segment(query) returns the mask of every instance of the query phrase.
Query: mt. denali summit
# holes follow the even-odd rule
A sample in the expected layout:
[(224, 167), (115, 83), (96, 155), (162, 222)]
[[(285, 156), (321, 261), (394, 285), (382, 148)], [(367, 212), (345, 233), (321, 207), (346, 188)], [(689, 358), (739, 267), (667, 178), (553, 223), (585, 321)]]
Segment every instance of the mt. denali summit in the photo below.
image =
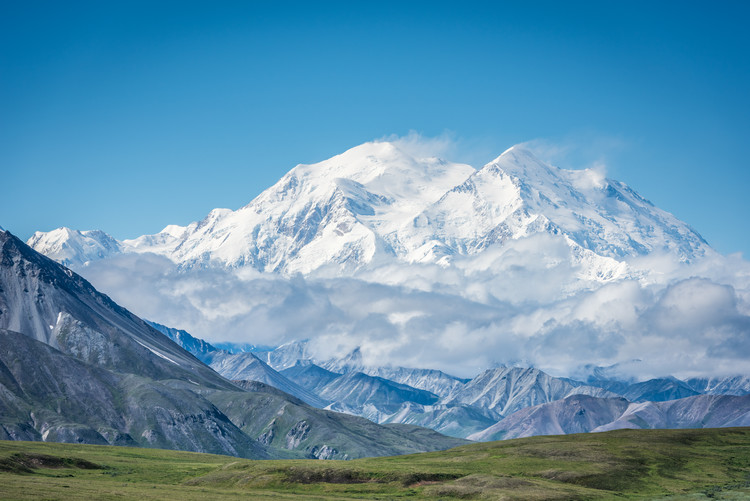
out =
[(366, 267), (395, 263), (435, 263), (446, 267), (457, 259), (474, 256), (491, 247), (503, 246), (506, 242), (544, 233), (566, 243), (572, 264), (581, 268), (581, 277), (601, 282), (626, 276), (628, 271), (623, 259), (656, 251), (669, 253), (681, 261), (690, 261), (713, 252), (701, 236), (674, 216), (652, 205), (624, 184), (611, 180), (592, 170), (564, 170), (544, 163), (523, 147), (514, 146), (480, 169), (435, 158), (416, 158), (390, 142), (368, 142), (315, 165), (298, 165), (251, 202), (238, 210), (214, 209), (202, 221), (183, 226), (169, 225), (160, 233), (119, 242), (101, 231), (76, 231), (63, 228), (33, 235), (27, 243), (36, 250), (70, 266), (122, 253), (150, 252), (166, 256), (183, 268), (218, 266), (234, 268), (247, 266), (266, 272), (310, 274), (317, 271), (345, 275)]

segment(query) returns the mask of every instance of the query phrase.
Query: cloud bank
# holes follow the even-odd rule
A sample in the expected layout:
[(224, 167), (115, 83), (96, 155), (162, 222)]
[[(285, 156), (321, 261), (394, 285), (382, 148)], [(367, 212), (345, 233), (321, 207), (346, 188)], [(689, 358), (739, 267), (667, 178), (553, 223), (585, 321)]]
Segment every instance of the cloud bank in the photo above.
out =
[(271, 345), (308, 338), (321, 356), (343, 355), (359, 345), (367, 363), (434, 368), (468, 378), (496, 364), (534, 365), (555, 375), (573, 375), (583, 364), (608, 365), (638, 359), (642, 362), (630, 366), (639, 378), (750, 373), (750, 264), (739, 257), (714, 255), (691, 265), (676, 263), (667, 257), (654, 255), (627, 262), (640, 278), (601, 284), (585, 281), (566, 256), (567, 248), (538, 236), (515, 241), (477, 256), (458, 259), (449, 269), (433, 265), (393, 265), (386, 268), (364, 269), (351, 278), (309, 277), (288, 278), (246, 270), (206, 269), (179, 271), (169, 259), (149, 254), (127, 254), (96, 262), (77, 270), (98, 288), (140, 316), (187, 331), (206, 340)]

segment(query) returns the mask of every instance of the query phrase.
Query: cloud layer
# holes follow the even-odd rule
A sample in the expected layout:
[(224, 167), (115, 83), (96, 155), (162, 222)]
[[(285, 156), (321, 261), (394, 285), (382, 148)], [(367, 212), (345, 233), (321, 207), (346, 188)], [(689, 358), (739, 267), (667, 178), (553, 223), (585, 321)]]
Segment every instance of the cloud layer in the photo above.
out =
[(671, 374), (681, 376), (750, 373), (750, 264), (737, 256), (712, 256), (692, 265), (675, 263), (667, 257), (654, 255), (627, 263), (641, 278), (602, 284), (586, 282), (566, 257), (567, 248), (537, 236), (509, 243), (474, 257), (458, 259), (449, 269), (425, 264), (362, 270), (352, 278), (296, 277), (290, 279), (248, 270), (203, 269), (181, 272), (166, 258), (147, 254), (118, 256), (77, 270), (105, 293), (140, 316), (187, 331), (206, 340), (275, 345), (298, 339), (311, 339), (320, 356), (342, 355), (359, 345), (367, 362), (439, 369), (468, 378), (493, 365), (507, 363), (533, 365), (556, 375), (573, 375), (582, 364), (608, 365), (638, 359), (642, 362), (631, 366), (640, 379)]

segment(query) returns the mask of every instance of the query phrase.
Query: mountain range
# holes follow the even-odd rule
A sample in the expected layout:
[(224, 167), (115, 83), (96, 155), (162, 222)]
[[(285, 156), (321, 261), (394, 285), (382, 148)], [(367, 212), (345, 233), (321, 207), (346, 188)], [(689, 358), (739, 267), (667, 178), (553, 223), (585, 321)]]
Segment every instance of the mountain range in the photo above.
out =
[(391, 263), (436, 263), (446, 266), (458, 256), (474, 256), (492, 246), (536, 234), (550, 234), (568, 246), (572, 263), (581, 268), (581, 277), (601, 282), (629, 275), (622, 258), (663, 250), (686, 262), (713, 252), (701, 236), (669, 213), (662, 211), (620, 182), (605, 178), (594, 170), (565, 170), (543, 163), (528, 150), (516, 145), (479, 170), (468, 165), (452, 163), (435, 158), (416, 158), (389, 141), (364, 144), (316, 165), (298, 165), (247, 205), (237, 210), (215, 209), (202, 220), (185, 226), (169, 225), (158, 234), (118, 241), (100, 230), (78, 231), (66, 228), (36, 233), (27, 242), (32, 248), (66, 265), (78, 265), (121, 253), (153, 253), (166, 256), (185, 269), (208, 266), (243, 267), (285, 274), (321, 272), (347, 275), (365, 267)]
[(0, 426), (0, 439), (38, 440), (151, 447), (207, 452), (254, 458), (303, 457), (346, 459), (365, 456), (398, 454), (446, 448), (462, 442), (431, 431), (405, 425), (384, 427), (362, 418), (316, 409), (280, 391), (240, 381), (235, 384), (224, 378), (168, 338), (94, 288), (79, 275), (34, 251), (8, 232), (0, 231)]
[(485, 441), (541, 435), (556, 435), (605, 431), (626, 428), (641, 429), (678, 428), (710, 428), (750, 426), (750, 396), (701, 395), (661, 402), (632, 403), (623, 398), (599, 398), (582, 395), (576, 395), (560, 400), (525, 408), (498, 422), (487, 429), (468, 436), (472, 440)]
[[(730, 272), (715, 283), (705, 276), (718, 255), (690, 226), (596, 169), (566, 170), (545, 163), (523, 146), (514, 146), (481, 168), (413, 154), (395, 142), (365, 143), (317, 164), (297, 166), (240, 210), (214, 209), (203, 219), (185, 226), (169, 225), (157, 234), (119, 241), (100, 230), (79, 231), (66, 228), (36, 233), (26, 242), (31, 248), (85, 275), (127, 257), (154, 256), (177, 270), (171, 277), (155, 274), (145, 286), (149, 294), (158, 289), (160, 304), (187, 298), (176, 311), (199, 311), (208, 320), (200, 327), (210, 340), (219, 339), (226, 324), (237, 330), (220, 347), (158, 322), (146, 324), (128, 312), (129, 321), (108, 322), (131, 333), (121, 347), (92, 315), (72, 315), (73, 307), (48, 306), (40, 297), (58, 294), (53, 286), (32, 299), (27, 286), (10, 285), (7, 327), (105, 370), (145, 376), (151, 381), (175, 380), (212, 387), (197, 393), (260, 449), (246, 454), (285, 455), (302, 448), (313, 457), (358, 457), (370, 450), (385, 454), (389, 449), (375, 440), (366, 446), (347, 434), (359, 426), (405, 434), (414, 424), (459, 438), (483, 439), (628, 427), (719, 426), (745, 423), (750, 381), (736, 361), (750, 322), (743, 298), (748, 285)], [(690, 362), (690, 378), (620, 376), (591, 362), (616, 358), (619, 351), (651, 358), (651, 370), (663, 360)], [(310, 423), (331, 423), (318, 413), (332, 411), (368, 419), (349, 426), (343, 442), (311, 442)], [(437, 360), (467, 358), (473, 377), (455, 377), (433, 360), (422, 369), (389, 362), (395, 353), (415, 366), (427, 354), (438, 353)], [(550, 365), (574, 363), (592, 372), (579, 378), (553, 376), (524, 359), (528, 354)], [(253, 309), (264, 310), (266, 322), (252, 322), (234, 312)], [(216, 284), (212, 298), (189, 296), (207, 280)], [(137, 369), (118, 367), (117, 362), (145, 354)], [(446, 441), (430, 435), (431, 444), (408, 442), (412, 449), (436, 447)], [(202, 377), (166, 376), (173, 365)], [(271, 411), (281, 405), (293, 418), (279, 419)], [(9, 285), (17, 275), (25, 279), (22, 269), (8, 271)], [(700, 347), (702, 358), (688, 355), (694, 344)], [(136, 260), (123, 273), (139, 274)], [(70, 278), (86, 282), (69, 269), (60, 268)], [(285, 322), (292, 326), (287, 332), (272, 330)], [(669, 275), (680, 265), (691, 273)], [(289, 283), (287, 296), (274, 284)], [(722, 371), (710, 369), (719, 356)]]
[[(594, 370), (599, 377), (591, 377), (587, 383), (567, 378), (553, 377), (535, 368), (501, 367), (486, 370), (469, 381), (453, 377), (440, 371), (364, 365), (358, 349), (342, 359), (317, 360), (307, 355), (306, 342), (289, 343), (273, 350), (232, 354), (217, 349), (183, 331), (152, 324), (169, 337), (203, 360), (225, 377), (259, 381), (289, 392), (313, 405), (364, 417), (378, 423), (401, 423), (427, 427), (448, 435), (475, 440), (489, 440), (546, 434), (579, 433), (624, 428), (663, 428), (743, 426), (750, 425), (750, 391), (746, 390), (748, 377), (729, 377), (715, 380), (701, 391), (693, 388), (706, 384), (697, 380), (687, 382), (671, 377), (635, 382), (603, 378), (606, 371)], [(226, 358), (242, 361), (227, 364)], [(441, 388), (439, 395), (428, 388)]]

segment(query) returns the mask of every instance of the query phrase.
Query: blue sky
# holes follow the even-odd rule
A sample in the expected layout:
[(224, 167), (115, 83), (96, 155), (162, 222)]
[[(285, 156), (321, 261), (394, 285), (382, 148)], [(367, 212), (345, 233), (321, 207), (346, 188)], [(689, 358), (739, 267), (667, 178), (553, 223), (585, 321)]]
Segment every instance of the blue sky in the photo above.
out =
[(610, 176), (625, 182), (660, 207), (688, 222), (722, 253), (740, 252), (750, 257), (748, 145), (750, 141), (750, 5), (746, 2), (306, 2), (1, 2), (0, 6), (0, 171), (4, 193), (0, 199), (0, 225), (25, 239), (34, 231), (64, 226), (102, 230), (123, 239), (200, 219), (213, 207), (239, 208), (297, 164), (320, 161), (368, 140), (415, 131), (426, 137), (448, 137), (455, 143), (451, 157), (481, 166), (515, 143), (538, 140), (565, 148), (557, 158), (558, 166), (576, 167), (605, 162)]

